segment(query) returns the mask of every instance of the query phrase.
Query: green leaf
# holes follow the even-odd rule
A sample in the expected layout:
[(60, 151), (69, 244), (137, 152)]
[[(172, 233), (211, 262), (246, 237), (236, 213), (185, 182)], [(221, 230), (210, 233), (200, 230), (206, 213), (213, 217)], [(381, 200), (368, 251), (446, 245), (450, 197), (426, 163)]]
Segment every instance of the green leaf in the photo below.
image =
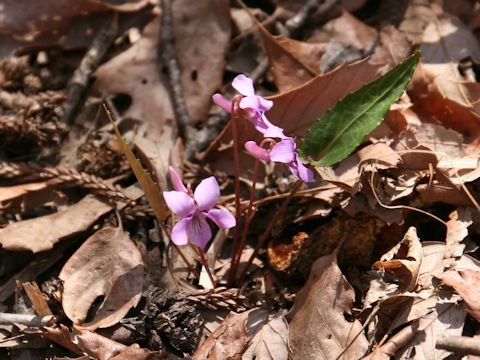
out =
[(344, 159), (353, 152), (358, 145), (363, 141), (364, 137), (380, 124), (392, 104), (401, 96), (412, 76), (415, 68), (420, 58), (420, 52), (417, 52), (387, 73), (372, 82), (368, 83), (358, 90), (346, 96), (332, 107), (318, 120), (314, 124), (307, 133), (300, 146), (299, 153), (302, 161), (311, 163), (317, 166), (327, 166), (332, 165)]
[(135, 175), (143, 190), (147, 199), (151, 206), (159, 222), (163, 222), (168, 217), (170, 213), (158, 185), (154, 182), (149, 173), (145, 171), (140, 162), (135, 156), (118, 129), (113, 120), (110, 111), (104, 103), (103, 106), (109, 120), (113, 127), (117, 137), (121, 144), (125, 154)]

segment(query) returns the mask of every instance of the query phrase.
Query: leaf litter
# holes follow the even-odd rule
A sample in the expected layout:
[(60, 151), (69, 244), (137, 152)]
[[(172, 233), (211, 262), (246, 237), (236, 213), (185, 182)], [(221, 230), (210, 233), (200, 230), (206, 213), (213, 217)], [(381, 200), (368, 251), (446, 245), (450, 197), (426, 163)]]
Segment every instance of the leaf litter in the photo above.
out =
[[(478, 4), (410, 2), (394, 13), (387, 11), (388, 2), (328, 2), (313, 10), (302, 1), (258, 3), (254, 9), (223, 0), (192, 2), (164, 1), (82, 2), (53, 6), (47, 1), (3, 9), (0, 69), (0, 132), (2, 153), (0, 195), (0, 294), (2, 311), (34, 314), (39, 310), (15, 285), (15, 281), (37, 281), (57, 324), (40, 329), (12, 324), (1, 328), (1, 357), (88, 357), (100, 359), (188, 358), (201, 359), (412, 358), (441, 359), (462, 354), (464, 349), (446, 350), (436, 346), (441, 335), (466, 337), (478, 333), (478, 237), (479, 147)], [(259, 161), (252, 208), (248, 205), (256, 161), (242, 146), (247, 141), (262, 142), (262, 135), (246, 120), (234, 128), (210, 100), (215, 91), (232, 100), (229, 82), (241, 73), (253, 78), (256, 94), (274, 103), (264, 115), (299, 146), (311, 126), (337, 103), (402, 63), (417, 47), (423, 53), (407, 89), (389, 109), (382, 124), (365, 136), (359, 135), (353, 152), (313, 166), (315, 181), (298, 185), (288, 166)], [(217, 235), (205, 253), (192, 246), (178, 246), (167, 239), (178, 218), (163, 221), (170, 215), (160, 193), (180, 184), (167, 175), (172, 165), (188, 187), (196, 188), (203, 179), (216, 176), (221, 193), (216, 210), (249, 214), (240, 227), (249, 229), (241, 246), (233, 229)], [(105, 58), (95, 58), (96, 66), (81, 74), (97, 49), (102, 30), (115, 32)], [(64, 121), (75, 78), (81, 92), (73, 121)], [(230, 279), (232, 247), (246, 247), (237, 266), (243, 277)], [(106, 103), (123, 138), (119, 146), (101, 103)], [(239, 150), (239, 183), (235, 183), (234, 151)], [(218, 287), (201, 290), (211, 277)], [(37, 333), (53, 342), (39, 346)], [(206, 322), (206, 309), (214, 313), (215, 321)], [(125, 160), (121, 147), (133, 149)]]

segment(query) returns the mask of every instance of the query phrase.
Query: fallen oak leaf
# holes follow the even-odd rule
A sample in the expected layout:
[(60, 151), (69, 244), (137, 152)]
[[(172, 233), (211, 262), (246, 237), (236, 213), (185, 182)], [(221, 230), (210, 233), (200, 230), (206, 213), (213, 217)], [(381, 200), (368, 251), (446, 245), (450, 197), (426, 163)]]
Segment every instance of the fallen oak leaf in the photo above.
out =
[[(112, 326), (125, 316), (131, 307), (135, 307), (140, 300), (143, 286), (143, 265), (140, 252), (126, 233), (119, 228), (107, 227), (99, 230), (86, 240), (78, 250), (69, 259), (58, 276), (64, 283), (64, 290), (62, 298), (62, 306), (67, 317), (82, 328), (92, 330)], [(105, 296), (104, 301), (92, 320), (87, 323), (83, 323), (93, 302), (100, 296)]]
[(30, 251), (36, 253), (52, 249), (55, 244), (68, 237), (82, 232), (86, 230), (98, 220), (98, 218), (112, 210), (111, 206), (97, 199), (91, 195), (87, 195), (77, 203), (68, 207), (65, 211), (61, 211), (56, 213), (25, 220), (10, 224), (0, 230), (0, 243), (4, 249), (15, 251)]
[(354, 290), (343, 275), (337, 263), (338, 248), (334, 253), (319, 258), (312, 266), (308, 280), (302, 289), (297, 293), (292, 310), (286, 315), (289, 322), (289, 340), (292, 359), (336, 359), (344, 350), (348, 346), (343, 355), (345, 359), (358, 359), (365, 354), (368, 348), (368, 342), (362, 331), (362, 327), (358, 319), (350, 322), (345, 319), (345, 314), (351, 314), (355, 297)]

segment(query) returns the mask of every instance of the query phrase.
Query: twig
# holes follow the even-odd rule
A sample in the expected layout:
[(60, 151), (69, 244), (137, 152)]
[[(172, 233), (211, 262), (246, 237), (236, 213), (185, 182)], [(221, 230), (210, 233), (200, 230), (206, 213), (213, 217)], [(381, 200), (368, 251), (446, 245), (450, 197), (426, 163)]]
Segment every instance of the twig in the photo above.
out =
[(290, 36), (303, 27), (316, 10), (325, 0), (308, 0), (296, 15), (294, 16), (286, 22), (286, 27), (288, 31)]
[(85, 91), (89, 84), (90, 76), (100, 63), (104, 57), (107, 51), (113, 42), (118, 32), (118, 16), (115, 12), (108, 21), (105, 21), (105, 26), (98, 31), (90, 47), (81, 62), (79, 66), (75, 71), (67, 86), (67, 91), (68, 97), (63, 106), (63, 113), (62, 122), (68, 124), (73, 124), (74, 116), (76, 110), (80, 105), (84, 96)]
[(183, 95), (183, 90), (181, 80), (181, 72), (176, 59), (172, 27), (172, 0), (161, 0), (162, 12), (161, 36), (163, 48), (162, 49), (162, 58), (167, 70), (170, 86), (172, 93), (172, 100), (174, 107), (174, 112), (178, 125), (185, 138), (186, 148), (185, 155), (188, 160), (193, 156), (195, 152), (191, 144), (197, 132), (191, 122)]
[(480, 338), (475, 338), (463, 336), (445, 336), (438, 338), (435, 347), (439, 349), (447, 350), (457, 355), (480, 355)]
[(41, 316), (26, 314), (1, 313), (0, 313), (0, 324), (5, 325), (20, 324), (33, 327), (41, 327), (45, 326), (50, 325), (54, 319), (54, 315)]

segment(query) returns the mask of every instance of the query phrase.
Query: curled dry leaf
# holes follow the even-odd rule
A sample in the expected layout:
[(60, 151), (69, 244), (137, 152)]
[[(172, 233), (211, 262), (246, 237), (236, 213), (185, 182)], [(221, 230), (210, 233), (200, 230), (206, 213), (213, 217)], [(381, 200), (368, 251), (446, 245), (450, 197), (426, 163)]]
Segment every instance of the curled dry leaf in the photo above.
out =
[(85, 231), (103, 215), (112, 210), (111, 206), (95, 198), (94, 196), (88, 195), (77, 203), (60, 212), (10, 224), (0, 230), (0, 243), (4, 249), (16, 251), (31, 251), (35, 253), (52, 249), (56, 243), (68, 237)]
[(288, 346), (288, 326), (284, 318), (280, 312), (269, 317), (269, 320), (261, 326), (259, 330), (255, 334), (248, 347), (242, 356), (242, 360), (252, 360), (256, 359), (269, 360), (287, 360), (289, 355)]
[[(84, 329), (94, 330), (100, 327), (107, 327), (115, 324), (126, 315), (130, 308), (136, 306), (140, 299), (143, 286), (143, 266), (140, 252), (127, 234), (119, 228), (105, 227), (88, 238), (85, 242), (72, 256), (64, 266), (59, 276), (64, 283), (64, 289), (62, 304), (65, 314), (76, 324), (80, 324)], [(93, 319), (87, 323), (83, 323), (92, 304), (100, 296), (104, 296), (103, 302)]]
[[(362, 327), (359, 320), (347, 321), (344, 314), (351, 314), (355, 296), (354, 291), (343, 275), (337, 263), (337, 252), (320, 258), (312, 265), (310, 275), (304, 287), (297, 293), (293, 308), (287, 316), (289, 320), (289, 340), (292, 359), (300, 359), (305, 360), (312, 359), (336, 359), (346, 346), (350, 345), (344, 354), (342, 359), (360, 359), (368, 349), (368, 342), (362, 331)], [(355, 339), (356, 334), (360, 335)]]
[(383, 269), (392, 274), (398, 279), (399, 287), (399, 291), (411, 291), (415, 288), (423, 258), (422, 246), (416, 232), (416, 228), (410, 227), (401, 242), (381, 257), (381, 259), (373, 264), (373, 269)]
[(449, 271), (436, 275), (435, 277), (441, 280), (445, 284), (454, 288), (457, 293), (461, 296), (467, 305), (466, 310), (470, 315), (480, 322), (480, 271), (476, 271), (469, 269), (463, 269), (465, 270)]
[(121, 359), (138, 360), (154, 359), (152, 351), (133, 345), (129, 347), (105, 337), (97, 333), (88, 330), (75, 328), (71, 331), (65, 326), (60, 323), (60, 327), (54, 328), (50, 328), (46, 327), (41, 333), (41, 335), (68, 349), (77, 355), (87, 354), (89, 358), (93, 358), (101, 360)]
[(262, 328), (268, 319), (268, 311), (256, 308), (239, 314), (231, 313), (197, 350), (192, 357), (193, 360), (201, 360), (208, 359), (212, 360), (235, 359), (241, 359), (246, 347), (252, 339)]
[(461, 243), (464, 238), (468, 236), (468, 227), (473, 223), (472, 216), (472, 212), (471, 208), (464, 207), (460, 207), (454, 211), (449, 215), (450, 220), (446, 224), (447, 228), (446, 243), (446, 255), (449, 257), (458, 257), (462, 256), (465, 245)]

